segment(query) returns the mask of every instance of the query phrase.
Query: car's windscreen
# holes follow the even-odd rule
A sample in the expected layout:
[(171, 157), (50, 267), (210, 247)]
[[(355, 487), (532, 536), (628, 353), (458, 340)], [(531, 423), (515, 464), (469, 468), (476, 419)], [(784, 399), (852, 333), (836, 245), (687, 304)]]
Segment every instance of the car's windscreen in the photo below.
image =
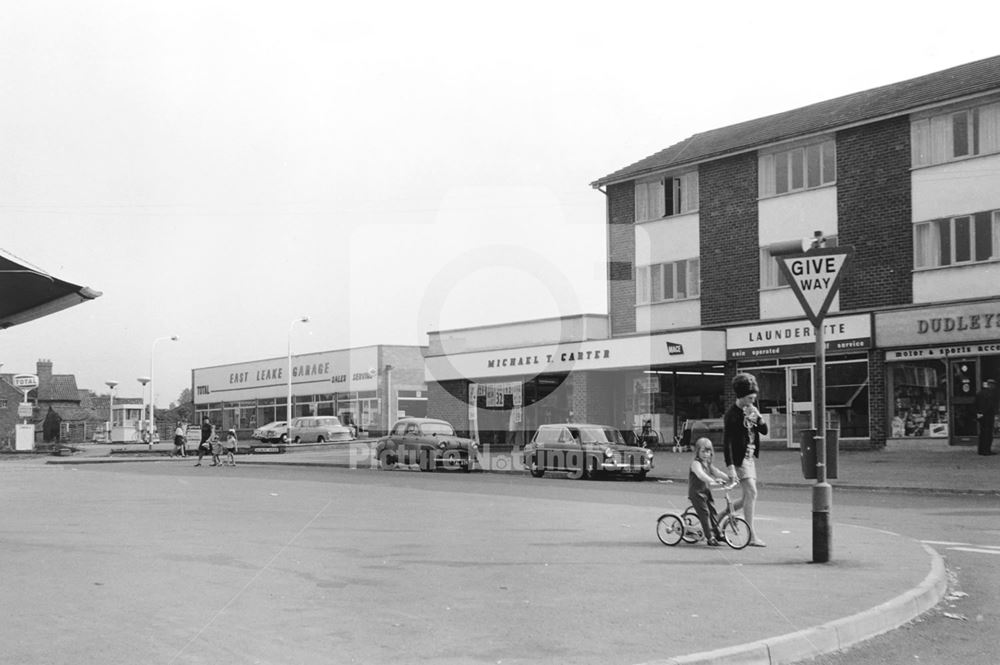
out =
[(421, 425), (422, 435), (443, 435), (454, 436), (454, 429), (449, 425), (444, 423), (425, 423)]
[(618, 430), (611, 428), (579, 428), (579, 434), (581, 443), (594, 443), (599, 444), (606, 443), (623, 444), (624, 442)]

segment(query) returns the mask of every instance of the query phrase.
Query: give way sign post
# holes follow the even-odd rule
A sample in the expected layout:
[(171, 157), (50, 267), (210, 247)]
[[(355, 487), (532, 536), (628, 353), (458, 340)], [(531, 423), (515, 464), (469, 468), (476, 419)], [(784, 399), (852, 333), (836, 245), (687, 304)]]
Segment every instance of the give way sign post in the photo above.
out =
[(825, 343), (823, 320), (839, 288), (844, 269), (855, 249), (849, 245), (833, 248), (814, 248), (802, 254), (778, 255), (776, 259), (805, 313), (814, 326), (815, 354), (814, 387), (813, 393), (816, 465), (816, 483), (813, 488), (812, 504), (813, 514), (813, 562), (824, 563), (830, 561), (832, 537), (830, 515), (832, 503), (832, 487), (827, 480)]

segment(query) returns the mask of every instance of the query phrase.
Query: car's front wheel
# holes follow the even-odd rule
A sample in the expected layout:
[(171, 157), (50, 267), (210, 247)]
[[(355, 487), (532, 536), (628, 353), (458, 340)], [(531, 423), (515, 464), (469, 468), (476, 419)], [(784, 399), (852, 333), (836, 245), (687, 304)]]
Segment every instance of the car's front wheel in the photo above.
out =
[(322, 435), (321, 435), (317, 437), (317, 443), (324, 443), (326, 442), (326, 438)]
[(529, 471), (532, 477), (539, 478), (543, 477), (545, 470), (537, 464), (537, 457), (531, 457), (529, 464)]
[(440, 463), (442, 468), (448, 469), (452, 470), (462, 468), (463, 466), (468, 467), (468, 463), (463, 463), (463, 454), (458, 450), (445, 450), (440, 457)]
[(279, 442), (283, 444), (287, 444), (288, 442), (288, 437), (287, 432), (286, 434), (282, 434), (279, 439)]

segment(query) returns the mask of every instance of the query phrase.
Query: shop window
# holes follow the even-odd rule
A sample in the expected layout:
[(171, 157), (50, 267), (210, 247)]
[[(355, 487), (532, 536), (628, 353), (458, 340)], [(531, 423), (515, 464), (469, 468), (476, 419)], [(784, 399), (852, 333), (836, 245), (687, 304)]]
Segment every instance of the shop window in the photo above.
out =
[(890, 438), (923, 437), (948, 437), (947, 386), (948, 374), (943, 360), (926, 360), (907, 363), (892, 363), (889, 372), (892, 400)]

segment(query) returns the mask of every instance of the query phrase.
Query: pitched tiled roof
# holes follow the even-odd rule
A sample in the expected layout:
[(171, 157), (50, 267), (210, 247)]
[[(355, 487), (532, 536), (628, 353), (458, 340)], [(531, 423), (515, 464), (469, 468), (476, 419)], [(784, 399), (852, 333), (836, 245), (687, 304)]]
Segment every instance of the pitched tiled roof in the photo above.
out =
[(46, 381), (42, 381), (37, 389), (38, 397), (39, 401), (52, 401), (79, 402), (80, 398), (74, 374), (68, 375), (52, 375), (51, 382)]
[(1000, 88), (1000, 55), (934, 73), (753, 120), (696, 134), (665, 149), (591, 183), (595, 187), (638, 177), (664, 169), (701, 161), (782, 141), (901, 113), (922, 107)]

